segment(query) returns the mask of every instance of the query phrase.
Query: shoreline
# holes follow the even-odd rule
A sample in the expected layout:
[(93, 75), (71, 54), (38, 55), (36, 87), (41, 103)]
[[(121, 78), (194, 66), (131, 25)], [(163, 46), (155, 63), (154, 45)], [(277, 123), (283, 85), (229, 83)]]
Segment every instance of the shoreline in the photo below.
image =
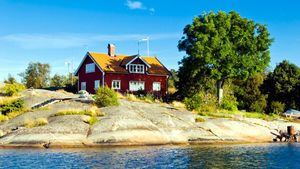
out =
[[(47, 148), (44, 146), (48, 143), (42, 144), (6, 144), (0, 145), (0, 149), (52, 149), (66, 149), (73, 148), (77, 149), (88, 148), (104, 148), (125, 147), (138, 147), (159, 146), (190, 146), (205, 145), (203, 146), (212, 145), (218, 145), (222, 146), (231, 145), (255, 144), (269, 144), (276, 143), (276, 142), (268, 141), (217, 141), (197, 141), (199, 142), (179, 143), (168, 143), (164, 144), (160, 143), (145, 144), (141, 143), (117, 143), (97, 144), (64, 144), (50, 143)], [(286, 142), (277, 142), (278, 145), (278, 143), (288, 143)]]

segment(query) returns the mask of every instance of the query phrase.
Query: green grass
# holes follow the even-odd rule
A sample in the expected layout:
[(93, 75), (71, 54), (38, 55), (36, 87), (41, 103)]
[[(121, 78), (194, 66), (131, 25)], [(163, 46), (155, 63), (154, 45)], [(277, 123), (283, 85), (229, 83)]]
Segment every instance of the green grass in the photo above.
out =
[(201, 117), (196, 117), (195, 120), (195, 122), (205, 122), (205, 119)]
[(218, 110), (214, 112), (199, 111), (198, 114), (204, 116), (214, 117), (219, 118), (235, 118), (237, 116), (248, 118), (254, 118), (261, 119), (265, 120), (270, 121), (280, 118), (283, 118), (278, 115), (272, 114), (273, 115), (269, 115), (261, 113), (253, 112), (249, 112), (235, 111), (222, 110)]
[(26, 120), (24, 124), (25, 127), (27, 128), (31, 128), (41, 126), (47, 125), (48, 124), (48, 120), (45, 118), (37, 118), (39, 119), (30, 120)]
[(63, 110), (58, 112), (53, 116), (57, 116), (72, 115), (80, 115), (95, 116), (104, 116), (104, 114), (97, 109), (98, 110)]
[(97, 118), (98, 117), (93, 116), (89, 118), (86, 122), (91, 125), (93, 125), (99, 121)]

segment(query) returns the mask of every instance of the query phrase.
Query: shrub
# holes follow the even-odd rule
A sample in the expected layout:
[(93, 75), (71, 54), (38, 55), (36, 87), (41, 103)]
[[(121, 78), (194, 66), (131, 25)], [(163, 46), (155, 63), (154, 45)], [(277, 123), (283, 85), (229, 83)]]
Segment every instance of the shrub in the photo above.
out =
[(184, 103), (187, 109), (191, 111), (194, 110), (198, 110), (200, 107), (202, 103), (202, 96), (201, 98), (200, 94), (197, 94), (193, 95), (193, 96), (189, 98), (185, 98), (184, 101)]
[(98, 117), (93, 116), (91, 117), (86, 121), (85, 122), (91, 125), (93, 125), (99, 121), (97, 118)]
[(97, 91), (94, 97), (96, 105), (99, 107), (114, 106), (119, 105), (118, 99), (117, 97), (117, 93), (113, 90), (106, 86), (104, 87), (100, 87)]
[(261, 97), (259, 98), (261, 99), (254, 101), (256, 102), (251, 103), (250, 106), (249, 110), (253, 112), (264, 113), (265, 110), (267, 106), (267, 102), (265, 97), (263, 96)]
[(4, 115), (0, 114), (0, 122), (7, 121), (8, 119), (8, 117)]
[(13, 83), (11, 84), (5, 84), (5, 85), (2, 89), (3, 94), (7, 96), (14, 96), (18, 95), (21, 91), (25, 90), (25, 86), (21, 84), (17, 83)]
[(196, 117), (195, 122), (205, 122), (205, 119), (201, 117)]
[(237, 103), (235, 96), (234, 98), (234, 95), (233, 95), (229, 94), (231, 95), (226, 95), (223, 99), (221, 104), (221, 108), (227, 110), (234, 111), (238, 110), (237, 105), (238, 105), (238, 101)]
[(33, 120), (29, 120), (25, 121), (24, 126), (28, 128), (31, 128), (40, 126), (44, 126), (44, 125), (48, 124), (48, 120), (45, 118), (40, 118)]
[(19, 99), (17, 99), (3, 105), (0, 105), (0, 112), (5, 115), (12, 112), (16, 112), (24, 110), (24, 108), (25, 102), (23, 100)]
[(276, 114), (280, 114), (284, 112), (285, 108), (285, 104), (277, 101), (273, 101), (272, 103), (271, 101), (270, 110), (271, 112), (270, 113)]

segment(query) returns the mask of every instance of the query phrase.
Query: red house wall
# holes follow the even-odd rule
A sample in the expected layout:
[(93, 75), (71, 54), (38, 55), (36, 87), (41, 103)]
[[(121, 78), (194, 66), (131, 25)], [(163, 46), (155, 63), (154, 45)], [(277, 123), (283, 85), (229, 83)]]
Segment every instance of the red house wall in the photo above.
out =
[(86, 57), (86, 58), (79, 70), (78, 73), (79, 78), (78, 83), (78, 90), (81, 90), (81, 82), (86, 82), (86, 88), (89, 93), (95, 93), (94, 86), (96, 84), (94, 84), (96, 80), (100, 80), (100, 87), (102, 84), (102, 73), (99, 68), (95, 64), (95, 72), (91, 73), (86, 73), (85, 70), (85, 65), (90, 63), (94, 63), (92, 59), (90, 57)]
[(145, 90), (148, 92), (153, 92), (152, 90), (153, 88), (153, 82), (160, 82), (161, 84), (161, 91), (159, 92), (154, 92), (156, 94), (161, 95), (165, 95), (167, 91), (167, 76), (148, 75), (146, 74), (122, 74), (110, 73), (106, 73), (105, 76), (105, 85), (106, 85), (111, 88), (112, 82), (112, 80), (121, 80), (121, 90), (118, 91), (122, 92), (126, 92), (129, 91), (129, 82), (132, 81), (144, 81), (145, 83)]

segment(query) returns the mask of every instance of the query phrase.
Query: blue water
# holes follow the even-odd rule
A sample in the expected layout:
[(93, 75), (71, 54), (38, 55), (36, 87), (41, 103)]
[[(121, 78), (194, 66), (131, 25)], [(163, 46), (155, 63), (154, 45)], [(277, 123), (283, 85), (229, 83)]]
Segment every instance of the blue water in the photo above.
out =
[(250, 145), (230, 145), (222, 146), (218, 145), (206, 146), (201, 145), (195, 146), (160, 146), (138, 147), (121, 147), (101, 148), (79, 149), (0, 149), (0, 168), (33, 168), (37, 169), (44, 168), (128, 168), (233, 168), (237, 169), (242, 168), (300, 168), (300, 144), (252, 144)]

